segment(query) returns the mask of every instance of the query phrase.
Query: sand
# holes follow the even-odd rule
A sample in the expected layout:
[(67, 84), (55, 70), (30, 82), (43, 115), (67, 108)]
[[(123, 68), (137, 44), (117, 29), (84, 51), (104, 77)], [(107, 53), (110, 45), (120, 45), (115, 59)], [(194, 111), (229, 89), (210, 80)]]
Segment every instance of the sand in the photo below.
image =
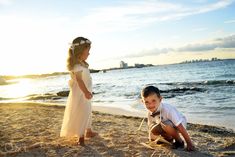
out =
[(0, 156), (17, 156), (21, 157), (41, 156), (54, 156), (58, 157), (63, 156), (119, 156), (148, 156), (191, 156), (235, 156), (235, 134), (232, 130), (228, 130), (222, 127), (217, 127), (205, 125), (193, 124), (189, 123), (188, 127), (189, 133), (196, 147), (196, 151), (188, 152), (184, 149), (171, 149), (169, 145), (155, 145), (154, 149), (147, 148), (139, 143), (148, 142), (147, 137), (147, 126), (145, 121), (140, 131), (137, 131), (143, 118), (109, 114), (95, 111), (93, 113), (93, 127), (100, 135), (91, 139), (86, 139), (86, 147), (78, 146), (76, 137), (68, 139), (59, 137), (60, 129), (64, 111), (64, 106), (51, 105), (36, 103), (30, 103), (22, 102), (20, 103), (0, 103)]

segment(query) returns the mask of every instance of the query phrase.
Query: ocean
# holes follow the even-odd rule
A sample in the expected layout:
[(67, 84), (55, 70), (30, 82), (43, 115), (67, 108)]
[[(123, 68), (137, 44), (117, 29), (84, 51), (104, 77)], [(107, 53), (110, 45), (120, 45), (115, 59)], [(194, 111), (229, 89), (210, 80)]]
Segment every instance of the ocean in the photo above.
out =
[[(228, 60), (201, 62), (164, 65), (160, 65), (149, 67), (112, 70), (101, 73), (92, 73), (93, 87), (94, 96), (92, 100), (94, 106), (105, 106), (122, 109), (133, 112), (145, 112), (145, 109), (140, 100), (140, 92), (143, 87), (147, 85), (155, 85), (160, 89), (163, 97), (164, 97), (163, 101), (173, 105), (186, 116), (189, 122), (194, 123), (222, 126), (231, 129), (235, 130), (235, 74), (235, 59)], [(56, 76), (51, 76), (36, 78), (23, 78), (11, 80), (10, 79), (7, 85), (0, 85), (0, 102), (14, 102), (25, 101), (58, 103), (65, 105), (67, 98), (66, 94), (69, 90), (68, 85), (69, 75), (54, 75)]]

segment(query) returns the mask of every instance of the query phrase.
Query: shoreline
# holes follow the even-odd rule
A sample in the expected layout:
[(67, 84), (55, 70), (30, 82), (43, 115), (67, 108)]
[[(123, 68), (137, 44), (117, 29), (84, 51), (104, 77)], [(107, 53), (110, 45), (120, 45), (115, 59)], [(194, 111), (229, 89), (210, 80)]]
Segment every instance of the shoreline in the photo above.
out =
[[(119, 108), (114, 106), (110, 106), (104, 105), (101, 103), (93, 103), (92, 106), (92, 111), (94, 112), (98, 111), (99, 112), (107, 114), (123, 116), (138, 117), (142, 119), (147, 117), (147, 113), (144, 111), (142, 111), (134, 109), (128, 110), (123, 108)], [(40, 102), (24, 101), (14, 102), (16, 101), (11, 102), (0, 102), (0, 106), (2, 104), (23, 104), (21, 103), (28, 104), (45, 105), (59, 107), (65, 108), (65, 102), (61, 103), (62, 102)], [(207, 125), (219, 128), (224, 128), (227, 130), (229, 130), (235, 132), (235, 128), (231, 127), (224, 126), (213, 123), (212, 124), (209, 122), (205, 123), (199, 122), (195, 117), (190, 119), (192, 120), (186, 122), (189, 123), (201, 125)], [(186, 117), (188, 117), (187, 115)]]
[[(99, 132), (99, 136), (86, 141), (86, 147), (77, 146), (75, 138), (68, 139), (59, 137), (59, 134), (65, 106), (58, 104), (24, 102), (20, 102), (18, 103), (0, 103), (0, 156), (16, 155), (23, 156), (71, 156), (75, 155), (80, 156), (149, 156), (153, 155), (157, 156), (161, 155), (166, 156), (231, 156), (235, 156), (235, 133), (231, 130), (221, 127), (189, 123), (188, 128), (189, 133), (196, 147), (196, 151), (190, 152), (181, 149), (174, 150), (166, 146), (160, 146), (155, 150), (147, 148), (140, 144), (142, 142), (147, 142), (147, 124), (143, 123), (141, 130), (137, 131), (143, 118), (126, 115), (115, 115), (111, 114), (109, 108), (105, 108), (105, 110), (93, 111), (93, 129)], [(106, 109), (109, 113), (103, 113)]]
[(92, 105), (92, 110), (94, 111), (98, 111), (98, 112), (110, 114), (115, 115), (125, 116), (136, 117), (142, 118), (146, 117), (147, 114), (143, 111), (143, 112), (137, 110), (129, 111), (131, 110), (127, 110), (120, 108), (114, 107), (104, 106), (98, 105), (94, 104), (96, 105)]
[[(142, 118), (142, 119), (147, 117), (147, 115), (146, 111), (143, 111), (134, 109), (128, 110), (129, 109), (120, 108), (113, 106), (108, 106), (101, 103), (92, 103), (92, 111), (96, 112), (97, 111), (102, 113), (106, 113), (108, 114), (124, 116), (137, 117)], [(67, 102), (40, 102), (24, 101), (20, 101), (20, 100), (17, 102), (13, 101), (5, 102), (0, 102), (0, 106), (2, 104), (23, 104), (21, 103), (28, 104), (46, 105), (51, 106), (60, 106), (63, 108), (65, 107), (65, 103)], [(187, 121), (187, 123), (189, 123), (203, 125), (207, 125), (216, 127), (221, 128), (225, 128), (226, 130), (230, 130), (234, 132), (235, 132), (235, 128), (230, 126), (230, 127), (228, 126), (220, 125), (216, 123), (211, 123), (208, 121), (207, 123), (203, 122), (202, 122), (195, 117), (194, 117)], [(189, 117), (190, 116), (185, 116), (188, 117)], [(190, 118), (186, 118), (188, 119)]]
[[(93, 111), (97, 111), (102, 113), (106, 113), (108, 114), (124, 116), (137, 117), (143, 119), (143, 118), (147, 118), (147, 113), (143, 111), (143, 112), (137, 110), (134, 112), (127, 110), (115, 107), (103, 106), (97, 105), (93, 105), (92, 107)], [(194, 118), (193, 117), (192, 121), (186, 122), (188, 123), (200, 125), (209, 126), (220, 128), (223, 128), (227, 130), (231, 130), (231, 131), (235, 132), (235, 128), (231, 128), (224, 126), (212, 124), (204, 123), (196, 122), (198, 121)]]

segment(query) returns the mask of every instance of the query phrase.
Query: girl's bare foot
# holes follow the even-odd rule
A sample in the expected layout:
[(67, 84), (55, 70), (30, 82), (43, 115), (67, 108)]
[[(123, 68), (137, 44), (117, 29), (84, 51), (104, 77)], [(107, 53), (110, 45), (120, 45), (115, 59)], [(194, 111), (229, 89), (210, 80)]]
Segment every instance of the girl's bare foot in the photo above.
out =
[(80, 137), (78, 141), (78, 145), (83, 146), (85, 146), (84, 140), (84, 136), (82, 137)]
[(98, 133), (93, 131), (87, 131), (86, 133), (86, 137), (89, 138), (90, 138), (94, 137), (98, 135)]

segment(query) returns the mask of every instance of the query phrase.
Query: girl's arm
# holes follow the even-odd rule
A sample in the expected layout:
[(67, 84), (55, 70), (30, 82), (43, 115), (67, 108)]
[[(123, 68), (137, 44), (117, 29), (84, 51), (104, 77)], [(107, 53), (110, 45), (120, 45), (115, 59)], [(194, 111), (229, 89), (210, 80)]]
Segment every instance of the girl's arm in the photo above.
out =
[(190, 137), (188, 134), (188, 133), (182, 124), (179, 124), (177, 127), (177, 128), (184, 138), (187, 144), (187, 150), (189, 151), (193, 151), (194, 149), (194, 147)]
[(92, 93), (88, 91), (82, 79), (82, 71), (78, 72), (75, 72), (76, 79), (79, 86), (82, 91), (87, 99), (91, 99), (92, 97)]

